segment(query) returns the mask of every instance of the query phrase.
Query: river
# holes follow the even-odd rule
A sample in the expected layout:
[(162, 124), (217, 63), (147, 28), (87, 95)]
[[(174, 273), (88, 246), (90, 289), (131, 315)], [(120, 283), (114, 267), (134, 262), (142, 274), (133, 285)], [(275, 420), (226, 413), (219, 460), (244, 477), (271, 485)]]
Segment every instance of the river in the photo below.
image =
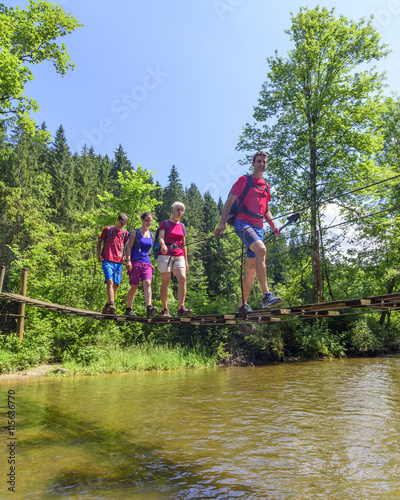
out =
[[(400, 499), (400, 358), (376, 358), (276, 364), (260, 367), (240, 367), (111, 376), (27, 379), (2, 381), (1, 463), (0, 498), (52, 499), (281, 499)], [(7, 422), (7, 395), (10, 391), (16, 402), (16, 435), (11, 437)], [(12, 448), (15, 461), (15, 492), (8, 491), (10, 467), (8, 463)]]

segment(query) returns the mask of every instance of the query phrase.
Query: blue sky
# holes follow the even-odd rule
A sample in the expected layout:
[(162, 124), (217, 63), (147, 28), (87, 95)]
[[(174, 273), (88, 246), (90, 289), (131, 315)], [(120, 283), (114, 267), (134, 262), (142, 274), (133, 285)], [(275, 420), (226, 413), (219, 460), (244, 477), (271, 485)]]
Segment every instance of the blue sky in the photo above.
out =
[[(231, 186), (244, 169), (236, 162), (244, 156), (235, 150), (239, 134), (246, 122), (252, 122), (252, 113), (267, 72), (266, 58), (274, 55), (276, 49), (282, 57), (291, 49), (289, 37), (283, 32), (290, 27), (290, 12), (296, 14), (302, 4), (312, 8), (318, 5), (288, 0), (277, 2), (262, 0), (156, 0), (149, 2), (134, 0), (59, 0), (59, 4), (83, 23), (84, 27), (63, 39), (77, 68), (62, 79), (48, 63), (34, 69), (35, 80), (27, 85), (25, 93), (39, 102), (40, 112), (34, 115), (37, 124), (45, 122), (52, 135), (62, 123), (72, 152), (81, 149), (85, 142), (93, 145), (95, 152), (112, 157), (120, 143), (134, 166), (140, 163), (144, 169), (155, 171), (154, 178), (165, 186), (172, 165), (176, 165), (185, 188), (194, 182), (203, 194), (208, 189), (216, 200), (221, 196), (225, 200)], [(378, 65), (378, 70), (387, 71), (388, 93), (399, 90), (400, 82), (399, 56), (400, 50), (400, 0), (339, 1), (319, 4), (355, 20), (374, 14), (383, 42), (389, 44), (394, 53)], [(7, 6), (26, 6), (26, 1), (4, 1)]]

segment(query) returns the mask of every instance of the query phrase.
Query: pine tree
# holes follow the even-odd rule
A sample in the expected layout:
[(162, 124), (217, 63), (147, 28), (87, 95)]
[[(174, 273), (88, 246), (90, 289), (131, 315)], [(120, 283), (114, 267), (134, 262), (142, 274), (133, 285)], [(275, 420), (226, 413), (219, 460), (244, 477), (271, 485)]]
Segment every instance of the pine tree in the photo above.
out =
[(36, 226), (40, 221), (50, 217), (52, 213), (49, 200), (51, 191), (51, 182), (50, 177), (43, 167), (42, 162), (46, 148), (41, 139), (38, 130), (36, 135), (28, 134), (22, 127), (18, 126), (12, 131), (10, 143), (3, 134), (0, 144), (1, 156), (0, 154), (1, 178), (5, 179), (1, 186), (1, 194), (2, 202), (0, 206), (0, 213), (1, 231), (0, 238), (3, 249), (2, 255), (8, 263), (16, 257), (16, 253), (10, 255), (6, 245), (14, 245), (18, 250), (17, 254), (21, 255), (24, 250), (29, 247), (34, 237), (32, 223)]
[(203, 201), (204, 199), (203, 213), (204, 225), (206, 229), (205, 233), (214, 233), (215, 228), (217, 227), (220, 221), (220, 215), (218, 207), (216, 203), (212, 197), (209, 191), (204, 194)]
[[(157, 200), (163, 200), (163, 191), (162, 187), (157, 180), (154, 184), (154, 181), (152, 181), (154, 185), (155, 189), (151, 192), (151, 197)], [(163, 211), (163, 204), (161, 203), (155, 207), (153, 215), (157, 222), (159, 223), (163, 220), (162, 217), (164, 212)]]
[(114, 179), (112, 179), (112, 170), (113, 166), (112, 162), (106, 154), (103, 158), (101, 155), (97, 155), (96, 158), (97, 167), (99, 174), (98, 180), (99, 190), (100, 193), (108, 192), (112, 192), (114, 184)]
[(55, 221), (59, 224), (69, 228), (73, 221), (73, 215), (77, 205), (76, 196), (75, 171), (75, 167), (67, 141), (65, 133), (62, 124), (58, 129), (53, 143), (47, 155), (47, 167), (52, 179), (52, 193), (50, 198), (52, 206), (55, 210)]
[(100, 192), (98, 184), (98, 174), (96, 161), (92, 147), (89, 151), (86, 145), (82, 149), (81, 155), (74, 157), (74, 162), (76, 166), (75, 171), (75, 177), (77, 189), (77, 204), (80, 210), (85, 211), (91, 210), (97, 205), (96, 200), (97, 196)]
[(203, 209), (204, 225), (206, 232), (204, 240), (202, 243), (202, 253), (205, 257), (202, 260), (208, 282), (208, 289), (210, 294), (215, 297), (221, 296), (232, 301), (236, 304), (239, 297), (240, 284), (239, 277), (239, 262), (237, 261), (231, 266), (231, 261), (239, 255), (240, 243), (236, 235), (231, 230), (227, 229), (225, 234), (216, 241), (214, 237), (214, 231), (220, 221), (220, 214), (218, 206), (208, 191), (204, 195), (204, 205)]
[(190, 187), (185, 189), (185, 194), (184, 201), (186, 210), (184, 216), (184, 223), (188, 226), (193, 227), (197, 232), (201, 233), (204, 229), (204, 216), (203, 212), (204, 208), (204, 201), (201, 194), (196, 185), (193, 182)]
[(111, 179), (112, 191), (115, 196), (120, 196), (121, 192), (121, 188), (117, 178), (119, 173), (123, 174), (128, 171), (131, 172), (133, 169), (132, 165), (125, 152), (121, 144), (120, 144), (114, 153), (114, 159), (112, 163), (112, 168), (110, 173)]
[(167, 186), (163, 189), (163, 199), (162, 210), (159, 211), (160, 216), (159, 221), (169, 218), (171, 214), (170, 208), (173, 203), (177, 201), (184, 202), (184, 192), (178, 171), (175, 165), (172, 165), (170, 173), (168, 177), (168, 182)]
[(222, 215), (222, 211), (224, 206), (224, 203), (221, 197), (221, 195), (218, 200), (218, 205), (217, 203), (219, 213), (221, 214), (219, 215)]

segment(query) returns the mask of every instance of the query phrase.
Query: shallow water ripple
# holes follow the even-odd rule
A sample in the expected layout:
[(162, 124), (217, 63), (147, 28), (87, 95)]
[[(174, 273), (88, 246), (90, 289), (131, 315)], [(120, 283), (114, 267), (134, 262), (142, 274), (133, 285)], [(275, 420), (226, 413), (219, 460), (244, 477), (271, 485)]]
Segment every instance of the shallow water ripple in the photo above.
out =
[[(400, 358), (385, 358), (271, 365), (266, 367), (212, 369), (180, 372), (16, 382), (13, 387), (18, 396), (18, 498), (113, 499), (127, 498), (224, 499), (239, 498), (252, 499), (400, 499)], [(0, 486), (0, 498), (5, 495), (4, 482)]]

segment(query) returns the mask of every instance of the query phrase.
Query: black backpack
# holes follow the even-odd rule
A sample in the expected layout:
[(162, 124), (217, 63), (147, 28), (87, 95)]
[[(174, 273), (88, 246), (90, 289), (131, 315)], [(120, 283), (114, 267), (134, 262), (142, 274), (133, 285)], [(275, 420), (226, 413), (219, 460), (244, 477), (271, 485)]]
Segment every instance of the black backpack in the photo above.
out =
[[(247, 178), (246, 185), (241, 196), (236, 199), (233, 204), (228, 215), (227, 222), (228, 225), (233, 226), (235, 222), (238, 211), (242, 204), (251, 187), (252, 187), (252, 176), (248, 174), (247, 173), (246, 178)], [(233, 185), (230, 191), (228, 196), (230, 195), (234, 185)]]

